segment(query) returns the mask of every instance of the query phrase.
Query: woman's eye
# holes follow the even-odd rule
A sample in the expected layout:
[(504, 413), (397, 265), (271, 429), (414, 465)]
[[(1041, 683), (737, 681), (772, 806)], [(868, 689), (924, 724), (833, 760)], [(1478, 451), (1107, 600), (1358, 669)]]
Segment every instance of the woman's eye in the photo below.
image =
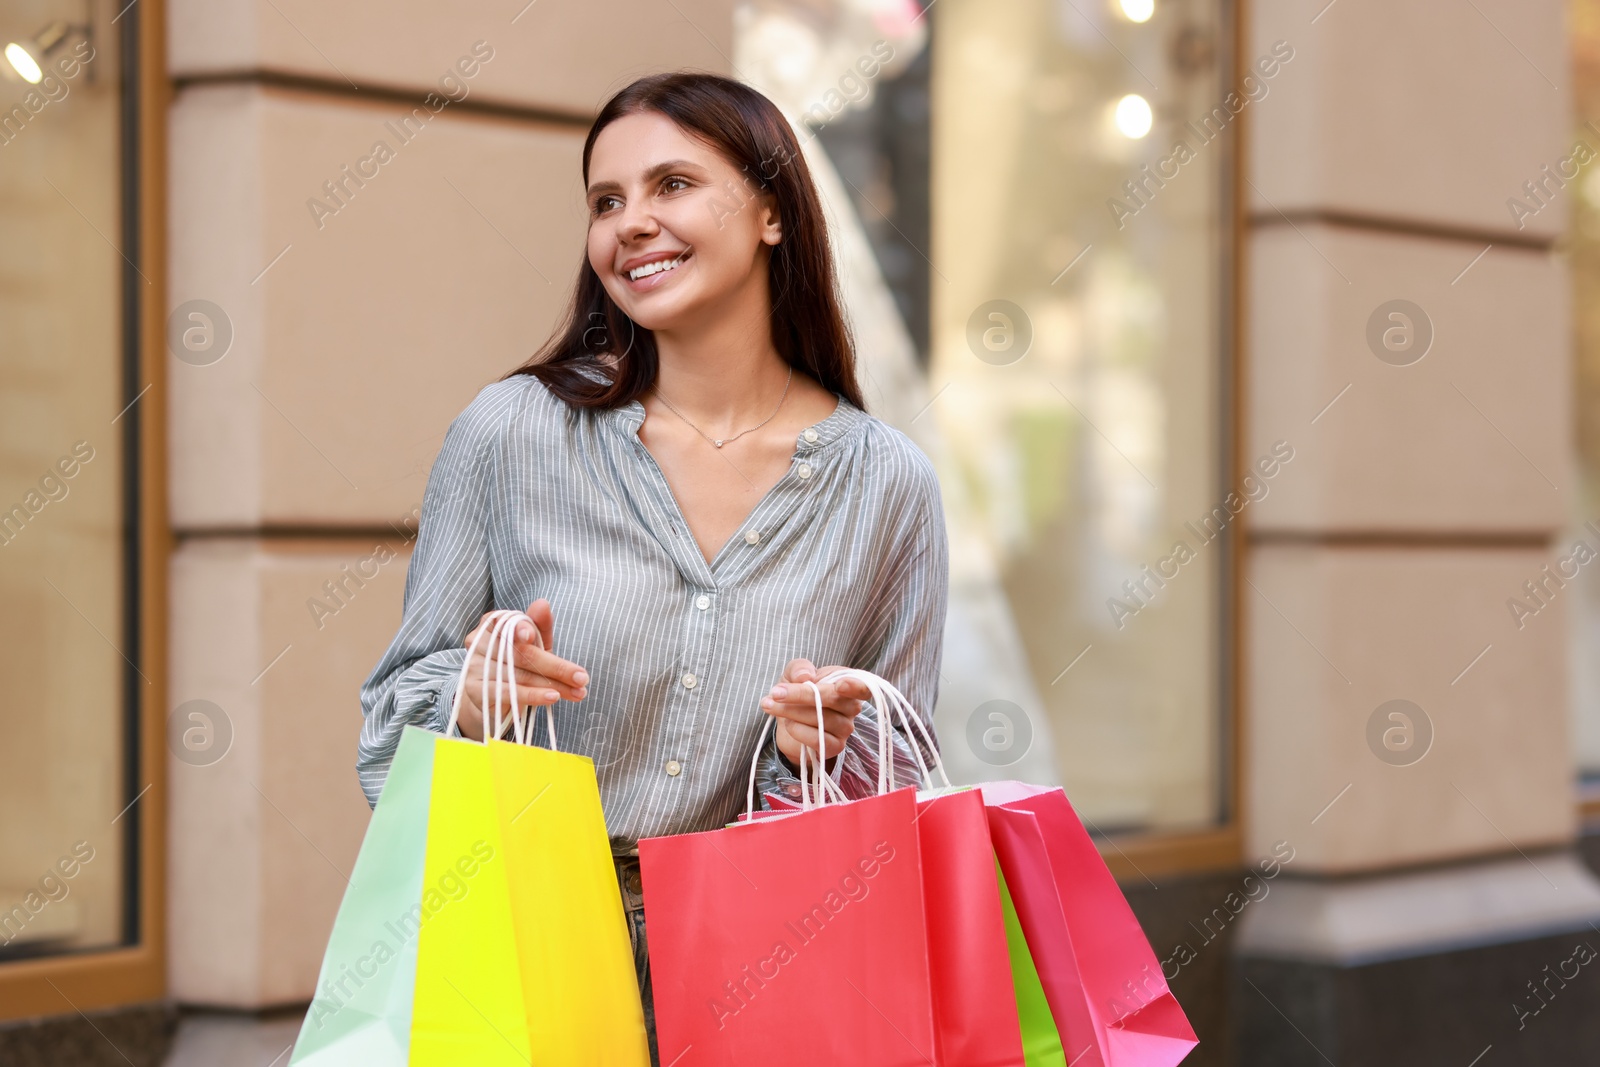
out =
[(604, 196), (599, 198), (595, 201), (591, 210), (593, 215), (597, 216), (602, 214), (611, 209), (611, 205), (616, 201), (616, 198), (611, 196)]
[(677, 186), (684, 189), (688, 188), (692, 185), (687, 179), (677, 176), (672, 176), (665, 179), (662, 184), (663, 190), (674, 191), (678, 191), (670, 187)]

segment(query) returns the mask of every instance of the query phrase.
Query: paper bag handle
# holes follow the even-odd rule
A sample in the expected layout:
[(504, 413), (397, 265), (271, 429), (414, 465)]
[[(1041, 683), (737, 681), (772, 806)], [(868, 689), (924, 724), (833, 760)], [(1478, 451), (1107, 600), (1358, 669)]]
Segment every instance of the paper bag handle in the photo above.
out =
[[(818, 795), (817, 806), (821, 806), (827, 802), (830, 795), (835, 803), (849, 801), (833, 774), (827, 773), (825, 761), (820, 759), (815, 762)], [(751, 768), (748, 781), (746, 817), (753, 815), (754, 809), (755, 782), (764, 745), (768, 730), (774, 729), (775, 718), (769, 715), (758, 737), (751, 763)], [(809, 747), (802, 746), (800, 765), (800, 775), (802, 791), (802, 810), (810, 810), (812, 806), (810, 799), (808, 759)], [(824, 720), (819, 687), (813, 682), (806, 682), (813, 690), (818, 716), (818, 733), (822, 736)]]
[(879, 768), (878, 795), (895, 789), (892, 740), (890, 736), (895, 712), (899, 712), (903, 733), (908, 737), (913, 757), (922, 776), (924, 787), (933, 788), (934, 782), (917, 746), (918, 732), (926, 742), (934, 760), (934, 765), (947, 788), (952, 784), (930, 731), (901, 692), (889, 681), (874, 673), (861, 668), (842, 668), (821, 679), (825, 682), (854, 677), (866, 684), (880, 713), (879, 732)]
[[(493, 731), (485, 730), (484, 741), (502, 736), (505, 724), (500, 709), (500, 699), (508, 685), (512, 708), (513, 737), (518, 744), (527, 744), (531, 740), (533, 717), (524, 722), (515, 676), (514, 653), (516, 628), (520, 622), (527, 621), (531, 627), (537, 647), (544, 648), (542, 635), (538, 627), (526, 613), (512, 609), (499, 609), (487, 615), (485, 621), (492, 620), (492, 626), (480, 627), (469, 649), (461, 670), (450, 717), (444, 730), (447, 735), (457, 728), (466, 676), (479, 642), (487, 632), (489, 639), (481, 687), (480, 708), (489, 707), (489, 677), (492, 669), (495, 680)], [(552, 750), (558, 750), (552, 705), (544, 705), (546, 712)]]
[[(902, 693), (889, 681), (874, 673), (861, 668), (841, 668), (820, 680), (826, 682), (853, 677), (866, 684), (880, 713), (879, 734), (879, 775), (877, 793), (881, 795), (895, 788), (891, 731), (894, 727), (894, 714), (899, 713), (903, 733), (911, 740), (910, 747), (926, 788), (935, 788), (934, 782), (917, 746), (918, 735), (925, 740), (945, 788), (953, 785), (929, 728), (916, 713)], [(771, 717), (760, 733), (752, 761), (747, 796), (746, 817), (754, 812), (754, 785), (766, 732), (772, 725)], [(829, 787), (835, 802), (847, 800), (833, 775), (822, 774), (826, 786), (819, 782), (818, 806), (827, 802), (821, 791)], [(806, 774), (808, 748), (803, 747), (801, 763), (802, 811), (810, 808)], [(817, 706), (819, 735), (822, 731), (822, 705), (817, 682), (803, 683), (811, 686)]]

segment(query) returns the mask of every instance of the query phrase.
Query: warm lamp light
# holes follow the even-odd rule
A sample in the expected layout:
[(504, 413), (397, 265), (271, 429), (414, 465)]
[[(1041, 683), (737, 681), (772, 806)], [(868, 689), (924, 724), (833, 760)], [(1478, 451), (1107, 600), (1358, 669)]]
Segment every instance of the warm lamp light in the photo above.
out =
[(1153, 16), (1155, 4), (1153, 0), (1120, 0), (1120, 7), (1124, 16), (1134, 23), (1143, 23), (1147, 21)]
[(45, 63), (50, 54), (60, 47), (75, 29), (88, 38), (88, 26), (76, 26), (60, 20), (48, 24), (29, 40), (21, 42), (10, 42), (5, 46), (4, 55), (11, 68), (29, 84), (37, 84), (43, 79)]
[(1115, 123), (1119, 132), (1131, 139), (1141, 139), (1149, 133), (1153, 125), (1153, 112), (1148, 100), (1137, 94), (1129, 94), (1121, 99), (1115, 107)]

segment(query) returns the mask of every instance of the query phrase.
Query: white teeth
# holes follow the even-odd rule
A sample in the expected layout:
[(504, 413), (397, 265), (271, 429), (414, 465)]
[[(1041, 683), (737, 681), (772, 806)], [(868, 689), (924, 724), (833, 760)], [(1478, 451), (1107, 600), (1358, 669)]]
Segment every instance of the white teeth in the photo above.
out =
[(638, 280), (644, 277), (667, 270), (673, 269), (678, 265), (679, 259), (652, 262), (628, 272), (629, 280)]

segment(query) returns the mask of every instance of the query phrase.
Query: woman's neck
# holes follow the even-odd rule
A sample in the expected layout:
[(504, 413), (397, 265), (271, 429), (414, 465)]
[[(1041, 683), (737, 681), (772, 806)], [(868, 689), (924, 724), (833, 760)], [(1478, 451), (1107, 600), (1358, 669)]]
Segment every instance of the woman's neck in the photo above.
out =
[(715, 315), (708, 315), (692, 328), (654, 333), (658, 356), (656, 392), (695, 424), (709, 430), (743, 425), (771, 414), (788, 381), (790, 369), (771, 341), (771, 310), (762, 284), (758, 292), (724, 303)]

